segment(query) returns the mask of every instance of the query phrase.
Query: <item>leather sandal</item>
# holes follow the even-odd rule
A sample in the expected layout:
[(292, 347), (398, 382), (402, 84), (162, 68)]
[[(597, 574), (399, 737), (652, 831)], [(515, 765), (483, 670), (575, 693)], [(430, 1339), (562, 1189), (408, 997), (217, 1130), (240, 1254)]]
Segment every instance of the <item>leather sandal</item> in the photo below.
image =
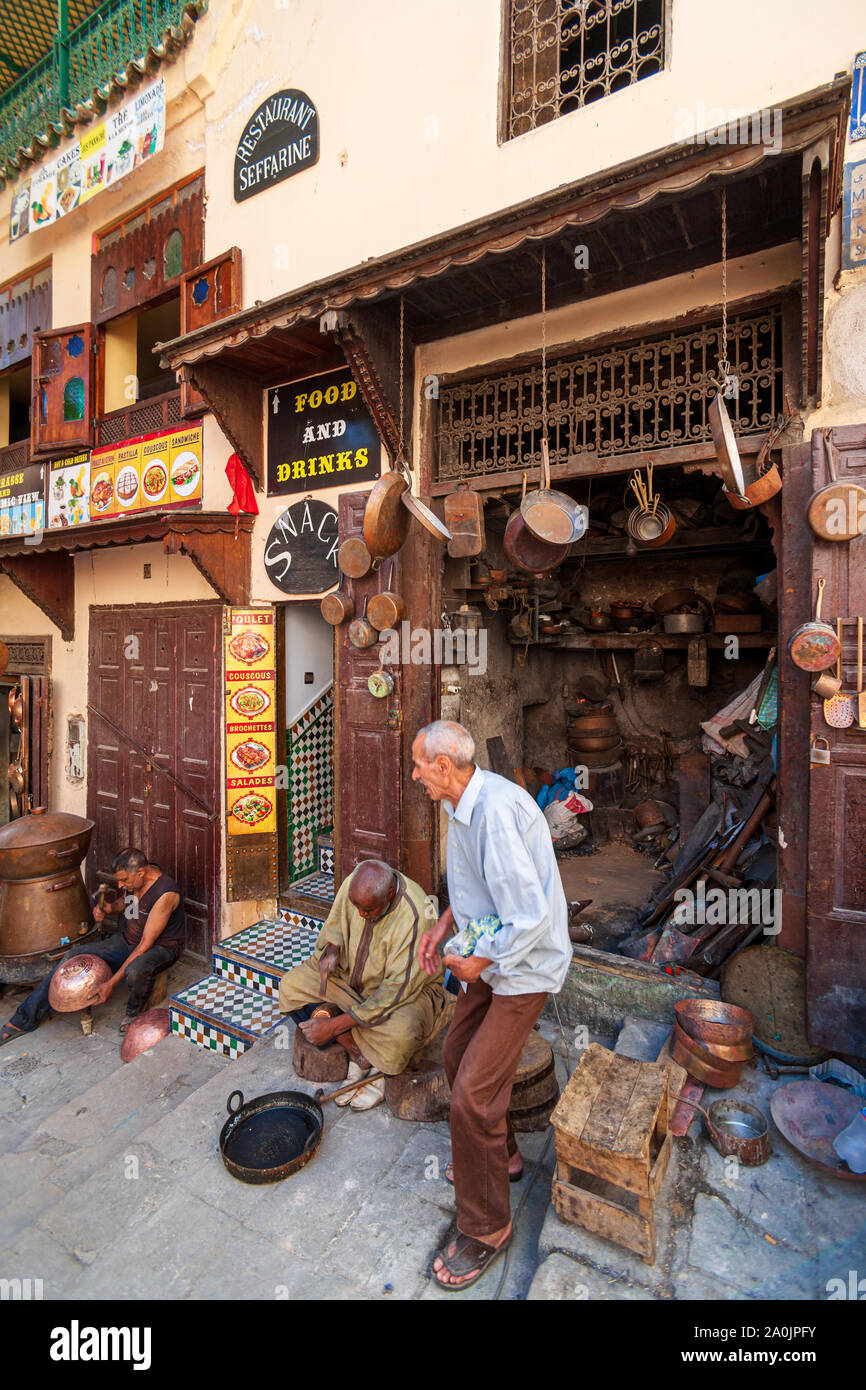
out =
[(0, 1046), (4, 1045), (9, 1042), (18, 1037), (24, 1036), (27, 1030), (21, 1029), (7, 1021), (0, 1030)]
[[(450, 1239), (437, 1254), (444, 1267), (444, 1271), (436, 1271), (431, 1267), (431, 1272), (439, 1287), (447, 1291), (458, 1292), (470, 1287), (481, 1278), (494, 1261), (508, 1249), (513, 1237), (513, 1233), (498, 1247), (491, 1247), (474, 1238), (458, 1232), (454, 1241), (455, 1251), (451, 1257), (447, 1253), (451, 1243)], [(443, 1282), (439, 1275), (444, 1272), (457, 1278), (471, 1273), (472, 1277), (459, 1284), (451, 1284)]]

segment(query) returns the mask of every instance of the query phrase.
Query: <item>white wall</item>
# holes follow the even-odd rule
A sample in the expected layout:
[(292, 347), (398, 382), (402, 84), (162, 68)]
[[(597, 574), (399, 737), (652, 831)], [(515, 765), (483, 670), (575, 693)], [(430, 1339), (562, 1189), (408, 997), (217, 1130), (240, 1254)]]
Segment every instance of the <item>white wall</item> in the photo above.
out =
[[(317, 603), (295, 603), (285, 605), (286, 697), (286, 726), (290, 726), (298, 717), (333, 681), (334, 659), (334, 629), (323, 620)], [(313, 672), (312, 684), (304, 684), (304, 672)]]

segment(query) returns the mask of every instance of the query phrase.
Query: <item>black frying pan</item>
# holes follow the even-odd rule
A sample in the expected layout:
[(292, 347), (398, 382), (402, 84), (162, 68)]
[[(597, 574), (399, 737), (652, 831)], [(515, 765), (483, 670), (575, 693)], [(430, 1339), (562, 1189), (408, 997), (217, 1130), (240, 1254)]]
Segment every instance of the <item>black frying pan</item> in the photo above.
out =
[[(225, 1165), (232, 1175), (244, 1182), (258, 1184), (279, 1181), (295, 1173), (313, 1157), (321, 1140), (323, 1129), (323, 1112), (318, 1102), (306, 1093), (295, 1091), (268, 1093), (245, 1103), (242, 1092), (234, 1091), (227, 1100), (228, 1118), (220, 1134), (219, 1147)], [(238, 1104), (233, 1107), (232, 1102), (237, 1098)]]

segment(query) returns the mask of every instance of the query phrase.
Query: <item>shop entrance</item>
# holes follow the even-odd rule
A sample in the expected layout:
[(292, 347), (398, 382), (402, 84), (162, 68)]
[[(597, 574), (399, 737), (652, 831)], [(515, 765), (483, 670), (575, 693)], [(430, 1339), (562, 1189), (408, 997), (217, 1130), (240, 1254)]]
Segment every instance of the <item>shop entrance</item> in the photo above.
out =
[[(221, 817), (211, 820), (208, 812), (220, 811), (220, 742), (218, 686), (221, 666), (222, 606), (217, 603), (187, 603), (182, 606), (90, 608), (88, 754), (88, 816), (96, 823), (86, 867), (90, 884), (97, 870), (108, 870), (114, 854), (125, 845), (138, 847), (180, 883), (185, 897), (188, 953), (206, 959), (219, 935), (218, 837)], [(160, 774), (164, 768), (176, 781)]]
[(284, 604), (284, 655), (285, 760), (287, 768), (286, 859), (289, 889), (315, 896), (330, 888), (333, 875), (334, 778), (334, 630), (322, 619), (318, 602), (297, 602)]

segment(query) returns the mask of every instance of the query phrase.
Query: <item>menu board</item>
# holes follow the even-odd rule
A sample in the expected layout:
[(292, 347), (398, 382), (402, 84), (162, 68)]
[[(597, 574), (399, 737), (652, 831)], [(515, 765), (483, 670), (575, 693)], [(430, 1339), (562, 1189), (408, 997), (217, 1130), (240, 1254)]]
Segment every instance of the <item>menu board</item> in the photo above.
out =
[(276, 832), (276, 719), (275, 616), (273, 608), (230, 609), (230, 624), (225, 639), (226, 705), (226, 801), (228, 834)]
[(0, 475), (0, 536), (28, 535), (42, 531), (44, 527), (44, 472), (42, 464), (30, 464), (19, 470)]
[(199, 504), (202, 497), (202, 427), (198, 425), (190, 428), (164, 431), (92, 450), (90, 484), (90, 507), (93, 520), (109, 519), (155, 509)]
[(47, 465), (46, 492), (48, 529), (78, 526), (90, 522), (90, 450), (53, 460)]
[(165, 81), (161, 77), (140, 90), (129, 100), (58, 155), (40, 164), (33, 174), (16, 188), (12, 195), (9, 240), (14, 241), (44, 225), (49, 225), (71, 212), (103, 189), (115, 183), (163, 148), (165, 133)]

